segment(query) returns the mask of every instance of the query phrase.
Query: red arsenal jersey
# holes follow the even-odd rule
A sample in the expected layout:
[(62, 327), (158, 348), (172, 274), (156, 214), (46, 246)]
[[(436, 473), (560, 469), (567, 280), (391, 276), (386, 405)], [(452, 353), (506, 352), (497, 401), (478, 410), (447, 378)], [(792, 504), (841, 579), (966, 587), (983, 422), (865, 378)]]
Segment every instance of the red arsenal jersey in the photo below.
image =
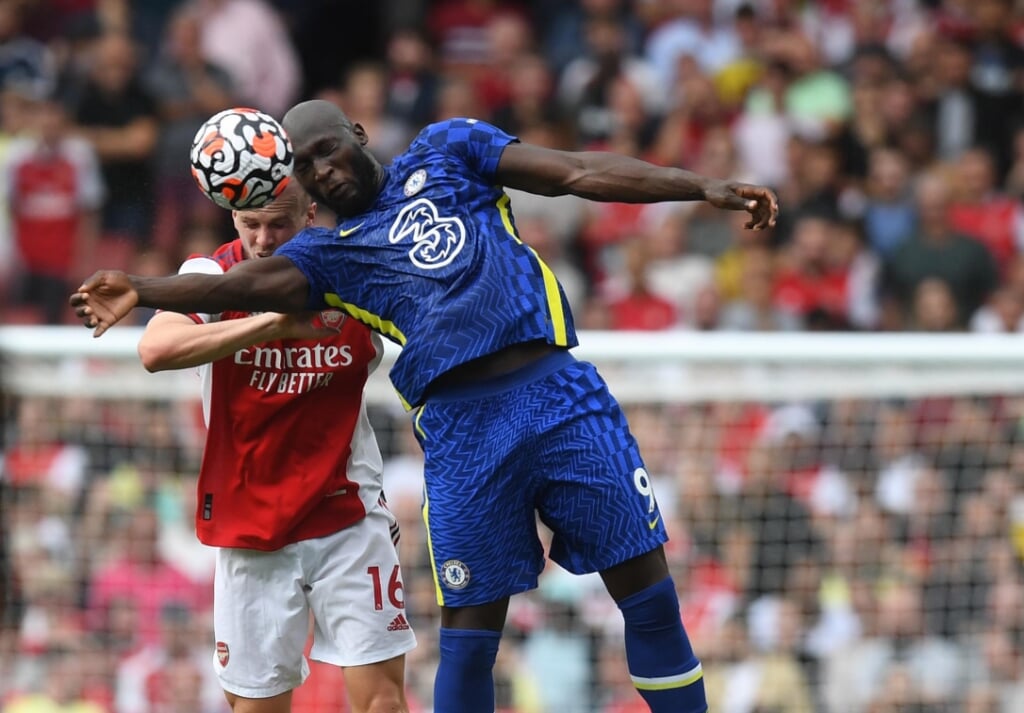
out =
[[(297, 541), (328, 535), (359, 521), (381, 495), (382, 458), (363, 403), (363, 389), (368, 376), (379, 360), (381, 341), (363, 325), (338, 313), (329, 316), (341, 322), (338, 334), (319, 340), (278, 340), (246, 348), (203, 367), (203, 405), (208, 432), (199, 479), (196, 527), (199, 540), (213, 546), (272, 550)], [(244, 258), (240, 239), (221, 247), (212, 257), (189, 258), (179, 272), (222, 273)], [(251, 313), (227, 312), (217, 315), (192, 314), (196, 321), (244, 318)]]

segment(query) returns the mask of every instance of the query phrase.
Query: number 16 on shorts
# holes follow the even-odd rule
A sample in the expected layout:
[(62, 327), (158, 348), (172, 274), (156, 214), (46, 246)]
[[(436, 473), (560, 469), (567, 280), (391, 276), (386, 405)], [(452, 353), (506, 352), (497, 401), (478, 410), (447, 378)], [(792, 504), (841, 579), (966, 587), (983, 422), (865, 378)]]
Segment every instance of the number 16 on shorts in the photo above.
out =
[[(391, 607), (398, 609), (404, 609), (404, 595), (399, 566), (394, 565), (387, 580), (386, 589), (386, 596)], [(384, 609), (385, 586), (382, 577), (381, 568), (377, 566), (369, 566), (366, 572), (372, 581), (374, 596), (374, 610), (380, 611)]]

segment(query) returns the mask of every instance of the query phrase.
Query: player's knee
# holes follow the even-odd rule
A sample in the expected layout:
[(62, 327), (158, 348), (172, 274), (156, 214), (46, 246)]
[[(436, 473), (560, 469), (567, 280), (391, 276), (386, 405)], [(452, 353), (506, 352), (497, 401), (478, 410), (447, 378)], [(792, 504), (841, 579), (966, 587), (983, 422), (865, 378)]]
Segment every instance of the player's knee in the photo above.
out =
[(352, 713), (408, 713), (408, 706), (401, 690), (387, 689), (376, 692), (360, 705), (355, 701), (350, 701)]
[(440, 631), (439, 649), (442, 665), (469, 672), (489, 671), (494, 665), (501, 637), (501, 632), (483, 630), (470, 630), (450, 629), (442, 627)]
[(407, 713), (408, 709), (404, 691), (405, 656), (401, 655), (391, 659), (371, 664), (343, 668), (346, 689), (351, 713)]

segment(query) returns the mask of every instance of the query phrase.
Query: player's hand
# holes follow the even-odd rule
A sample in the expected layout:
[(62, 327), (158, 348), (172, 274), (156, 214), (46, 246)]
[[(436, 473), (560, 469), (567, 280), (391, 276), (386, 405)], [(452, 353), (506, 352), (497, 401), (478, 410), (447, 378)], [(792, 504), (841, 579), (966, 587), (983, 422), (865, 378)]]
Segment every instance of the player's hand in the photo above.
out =
[(115, 324), (129, 314), (138, 302), (138, 295), (128, 275), (122, 271), (97, 271), (84, 282), (70, 297), (69, 301), (79, 319), (83, 322), (84, 326), (94, 329), (93, 336), (99, 337)]
[(751, 218), (744, 226), (749, 229), (761, 230), (775, 226), (778, 215), (778, 202), (775, 193), (767, 187), (728, 181), (713, 181), (705, 189), (705, 200), (716, 208), (731, 210), (744, 210), (750, 213)]
[(280, 339), (320, 339), (337, 334), (347, 317), (342, 311), (334, 309), (327, 310), (282, 314), (278, 316), (277, 326), (280, 331)]

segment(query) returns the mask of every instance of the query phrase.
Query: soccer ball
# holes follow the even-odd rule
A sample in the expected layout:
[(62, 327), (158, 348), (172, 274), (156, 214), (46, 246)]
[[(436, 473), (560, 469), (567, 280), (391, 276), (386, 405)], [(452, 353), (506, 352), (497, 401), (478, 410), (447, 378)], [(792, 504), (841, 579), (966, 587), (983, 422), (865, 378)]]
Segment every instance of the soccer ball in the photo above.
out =
[(190, 152), (191, 171), (201, 191), (215, 203), (224, 208), (238, 210), (258, 208), (267, 204), (283, 191), (290, 179), (293, 169), (293, 147), (281, 125), (271, 116), (251, 108), (233, 108), (217, 113), (202, 124), (195, 136)]

